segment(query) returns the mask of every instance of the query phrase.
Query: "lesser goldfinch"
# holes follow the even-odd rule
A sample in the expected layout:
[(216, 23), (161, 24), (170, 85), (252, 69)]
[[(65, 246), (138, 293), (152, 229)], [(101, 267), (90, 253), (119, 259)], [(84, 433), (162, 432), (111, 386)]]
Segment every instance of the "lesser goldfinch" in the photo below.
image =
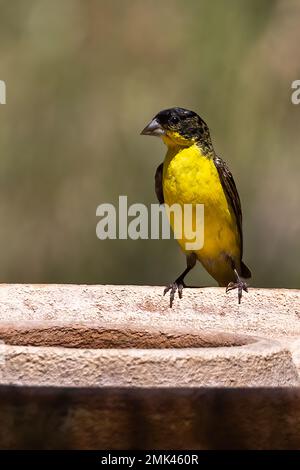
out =
[(160, 111), (143, 130), (140, 134), (160, 137), (168, 148), (164, 162), (158, 166), (155, 176), (155, 191), (160, 204), (165, 203), (169, 206), (179, 204), (184, 209), (184, 204), (204, 204), (204, 243), (201, 249), (192, 251), (186, 250), (186, 241), (184, 237), (178, 241), (186, 255), (187, 267), (177, 279), (165, 288), (164, 294), (170, 291), (170, 308), (172, 306), (176, 290), (182, 299), (182, 291), (185, 286), (184, 279), (187, 274), (199, 260), (211, 276), (218, 282), (219, 286), (226, 286), (226, 292), (238, 288), (238, 302), (240, 303), (243, 290), (248, 292), (247, 285), (242, 278), (251, 278), (251, 273), (248, 267), (242, 262), (243, 250), (242, 217), (240, 198), (232, 175), (225, 162), (215, 153), (212, 143), (208, 126), (200, 116), (194, 112), (186, 109), (176, 107)]

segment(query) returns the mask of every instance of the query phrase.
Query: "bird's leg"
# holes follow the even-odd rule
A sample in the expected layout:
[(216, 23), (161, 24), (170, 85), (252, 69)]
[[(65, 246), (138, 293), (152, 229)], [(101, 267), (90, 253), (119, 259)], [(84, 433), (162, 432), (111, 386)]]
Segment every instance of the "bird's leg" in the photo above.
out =
[(237, 288), (238, 290), (238, 301), (239, 305), (241, 303), (242, 295), (242, 291), (248, 292), (248, 286), (240, 277), (236, 269), (234, 267), (234, 271), (236, 278), (236, 282), (230, 282), (226, 288), (226, 293), (232, 290)]
[(190, 253), (192, 254), (187, 255), (186, 259), (187, 261), (187, 267), (174, 282), (168, 285), (164, 290), (164, 295), (168, 292), (170, 291), (170, 308), (172, 308), (173, 303), (176, 291), (178, 291), (178, 295), (181, 300), (182, 296), (182, 292), (184, 287), (186, 287), (184, 280), (185, 277), (191, 270), (195, 265), (197, 259), (195, 253)]
[(163, 295), (170, 291), (170, 307), (172, 308), (173, 303), (176, 291), (178, 291), (178, 295), (181, 300), (182, 296), (182, 292), (184, 287), (186, 287), (184, 282), (184, 278), (186, 275), (190, 270), (190, 268), (186, 268), (184, 272), (172, 283), (168, 285), (165, 287)]

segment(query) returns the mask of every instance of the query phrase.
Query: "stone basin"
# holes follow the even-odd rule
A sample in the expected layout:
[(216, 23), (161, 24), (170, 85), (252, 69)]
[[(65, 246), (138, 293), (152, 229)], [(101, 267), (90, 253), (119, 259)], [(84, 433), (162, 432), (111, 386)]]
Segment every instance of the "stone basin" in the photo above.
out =
[(0, 448), (178, 448), (293, 448), (300, 445), (299, 374), (299, 291), (252, 289), (242, 305), (238, 307), (235, 297), (225, 296), (223, 288), (184, 290), (184, 297), (171, 311), (161, 293), (161, 288), (135, 286), (7, 285), (0, 287), (0, 405)]

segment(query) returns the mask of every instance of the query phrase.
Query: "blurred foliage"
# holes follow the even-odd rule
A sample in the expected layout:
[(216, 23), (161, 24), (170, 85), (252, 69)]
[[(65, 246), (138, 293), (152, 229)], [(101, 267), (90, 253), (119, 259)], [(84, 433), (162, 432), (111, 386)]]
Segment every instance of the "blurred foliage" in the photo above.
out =
[[(2, 0), (0, 4), (1, 18), (0, 38), (1, 78), (7, 84), (7, 104), (0, 106), (0, 217), (0, 278), (2, 282), (146, 283), (164, 284), (172, 280), (184, 267), (185, 261), (175, 241), (99, 241), (96, 237), (96, 207), (103, 202), (117, 202), (119, 194), (127, 194), (130, 202), (156, 203), (152, 178), (156, 167), (163, 159), (165, 150), (161, 141), (140, 136), (139, 132), (158, 110), (176, 105), (196, 110), (209, 124), (216, 150), (228, 163), (234, 175), (241, 196), (244, 215), (245, 259), (254, 273), (252, 285), (265, 286), (299, 287), (299, 241), (300, 237), (299, 192), (300, 107), (291, 104), (291, 81), (300, 78), (299, 48), (300, 40), (300, 0), (162, 0), (14, 0), (10, 2)], [(188, 280), (197, 284), (216, 284), (199, 266)]]

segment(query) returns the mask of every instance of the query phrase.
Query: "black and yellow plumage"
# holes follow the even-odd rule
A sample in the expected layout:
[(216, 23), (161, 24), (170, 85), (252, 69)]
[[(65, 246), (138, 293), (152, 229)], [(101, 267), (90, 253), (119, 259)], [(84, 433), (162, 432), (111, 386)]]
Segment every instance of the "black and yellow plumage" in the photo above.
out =
[(160, 112), (155, 117), (141, 133), (145, 135), (153, 135), (161, 137), (168, 149), (164, 162), (157, 168), (155, 176), (155, 190), (159, 203), (174, 204), (180, 204), (183, 209), (185, 204), (204, 204), (204, 244), (201, 249), (192, 251), (185, 250), (187, 240), (183, 237), (178, 241), (187, 258), (187, 268), (176, 280), (165, 289), (165, 293), (170, 291), (170, 305), (172, 306), (174, 295), (177, 289), (181, 299), (184, 283), (184, 277), (194, 266), (198, 259), (220, 286), (227, 286), (227, 291), (238, 288), (238, 299), (240, 303), (243, 290), (247, 291), (247, 286), (241, 278), (251, 278), (251, 272), (242, 260), (243, 252), (242, 215), (240, 199), (233, 177), (225, 162), (216, 155), (211, 141), (209, 129), (205, 122), (194, 112), (181, 108), (172, 108)]

